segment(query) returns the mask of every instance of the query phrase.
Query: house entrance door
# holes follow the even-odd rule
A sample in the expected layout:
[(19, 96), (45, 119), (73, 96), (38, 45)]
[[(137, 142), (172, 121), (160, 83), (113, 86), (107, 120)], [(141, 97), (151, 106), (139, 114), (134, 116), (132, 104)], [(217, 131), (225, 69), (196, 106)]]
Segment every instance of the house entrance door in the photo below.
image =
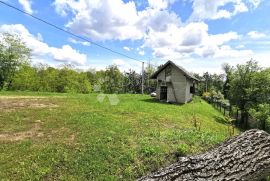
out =
[(160, 100), (166, 100), (167, 102), (167, 87), (165, 86), (161, 86), (160, 91)]

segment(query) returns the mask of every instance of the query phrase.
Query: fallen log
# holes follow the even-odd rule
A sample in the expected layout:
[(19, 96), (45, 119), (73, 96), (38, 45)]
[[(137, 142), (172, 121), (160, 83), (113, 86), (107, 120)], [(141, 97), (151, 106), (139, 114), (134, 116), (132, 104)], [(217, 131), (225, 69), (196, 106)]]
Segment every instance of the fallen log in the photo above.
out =
[(186, 157), (181, 157), (178, 162), (173, 164), (158, 171), (138, 179), (139, 181), (154, 180), (182, 180), (180, 181), (189, 180), (209, 181), (226, 180), (244, 180), (248, 181), (259, 180), (270, 175), (270, 135), (262, 130), (252, 129), (254, 130), (249, 130), (236, 137), (229, 139), (217, 147), (204, 154)]

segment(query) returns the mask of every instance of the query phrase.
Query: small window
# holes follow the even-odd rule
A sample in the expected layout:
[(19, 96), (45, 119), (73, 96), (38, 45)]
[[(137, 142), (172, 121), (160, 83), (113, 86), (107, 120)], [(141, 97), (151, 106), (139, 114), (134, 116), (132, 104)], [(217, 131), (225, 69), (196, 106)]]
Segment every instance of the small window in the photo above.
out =
[(166, 77), (171, 76), (172, 72), (172, 67), (170, 65), (166, 67), (165, 72)]

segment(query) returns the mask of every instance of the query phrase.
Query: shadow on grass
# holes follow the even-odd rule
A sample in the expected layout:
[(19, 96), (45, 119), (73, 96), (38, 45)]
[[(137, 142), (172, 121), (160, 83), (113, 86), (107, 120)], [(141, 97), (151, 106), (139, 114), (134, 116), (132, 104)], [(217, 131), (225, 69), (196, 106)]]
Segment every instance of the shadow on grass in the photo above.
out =
[(227, 125), (228, 124), (230, 123), (225, 119), (227, 118), (219, 116), (214, 116), (215, 121), (219, 123)]
[(216, 122), (226, 125), (232, 125), (236, 127), (236, 128), (242, 132), (246, 131), (247, 130), (249, 129), (247, 128), (242, 127), (240, 123), (238, 122), (240, 121), (235, 120), (231, 122), (231, 123), (227, 121), (225, 117), (217, 116), (214, 117)]
[(163, 101), (161, 101), (155, 98), (150, 98), (148, 99), (139, 100), (141, 101), (150, 103), (161, 104), (172, 105), (181, 106), (185, 104), (175, 103)]

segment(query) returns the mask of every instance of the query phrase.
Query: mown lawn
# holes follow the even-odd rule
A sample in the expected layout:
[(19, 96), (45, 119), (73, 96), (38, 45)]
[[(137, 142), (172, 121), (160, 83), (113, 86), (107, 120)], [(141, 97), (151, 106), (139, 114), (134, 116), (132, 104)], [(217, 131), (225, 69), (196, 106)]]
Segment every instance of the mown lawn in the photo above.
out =
[[(156, 102), (148, 96), (124, 94), (118, 96), (120, 101), (118, 105), (112, 106), (107, 98), (101, 103), (97, 100), (97, 94), (84, 95), (74, 94), (63, 94), (16, 92), (0, 92), (0, 178), (4, 180), (117, 180), (133, 180), (149, 172), (176, 161), (179, 156), (201, 152), (229, 137), (228, 126), (216, 121), (217, 117), (223, 117), (220, 113), (198, 97), (191, 103), (184, 105), (175, 105)], [(196, 117), (198, 126), (194, 127), (194, 116)]]

